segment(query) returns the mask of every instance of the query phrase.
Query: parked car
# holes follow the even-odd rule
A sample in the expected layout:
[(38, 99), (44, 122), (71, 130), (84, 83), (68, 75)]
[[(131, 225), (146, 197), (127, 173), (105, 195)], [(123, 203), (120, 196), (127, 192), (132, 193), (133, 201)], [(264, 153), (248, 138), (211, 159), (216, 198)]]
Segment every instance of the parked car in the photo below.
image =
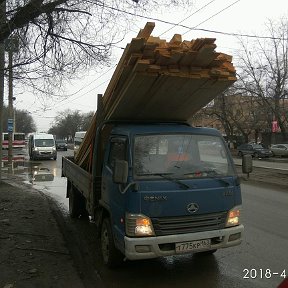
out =
[(267, 148), (265, 148), (261, 145), (260, 144), (246, 143), (248, 144), (243, 144), (237, 147), (238, 155), (238, 156), (242, 157), (244, 155), (249, 154), (253, 156), (251, 157), (259, 158), (270, 157), (273, 155), (271, 150)]
[(56, 149), (58, 150), (62, 150), (67, 151), (67, 142), (65, 140), (57, 139), (56, 140)]
[(288, 157), (288, 144), (276, 144), (271, 146), (271, 150), (273, 154), (273, 156)]

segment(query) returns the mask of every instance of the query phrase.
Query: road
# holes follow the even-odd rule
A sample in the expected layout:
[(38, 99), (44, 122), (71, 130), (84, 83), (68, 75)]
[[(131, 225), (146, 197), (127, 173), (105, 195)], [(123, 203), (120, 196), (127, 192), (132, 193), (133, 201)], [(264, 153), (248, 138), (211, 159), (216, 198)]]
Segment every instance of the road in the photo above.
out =
[[(288, 158), (272, 158), (268, 159), (253, 159), (253, 167), (257, 167), (271, 169), (281, 170), (288, 171)], [(235, 157), (234, 160), (235, 164), (240, 165), (242, 164), (242, 159), (237, 157)]]
[[(126, 261), (118, 270), (110, 270), (102, 265), (95, 225), (89, 221), (77, 220), (72, 221), (67, 214), (68, 203), (65, 197), (66, 179), (61, 177), (61, 156), (72, 154), (72, 151), (59, 151), (57, 161), (49, 160), (39, 161), (31, 163), (24, 169), (27, 181), (33, 182), (34, 187), (39, 189), (56, 199), (62, 212), (65, 227), (64, 237), (69, 238), (70, 248), (76, 263), (80, 268), (82, 276), (92, 281), (96, 274), (100, 277), (106, 287), (155, 287), (159, 288), (176, 287), (209, 287), (222, 288), (226, 287), (245, 288), (255, 287), (264, 288), (276, 287), (284, 279), (280, 276), (285, 271), (288, 275), (288, 238), (287, 219), (288, 195), (287, 191), (276, 186), (261, 184), (242, 183), (243, 209), (243, 222), (245, 226), (245, 234), (243, 243), (239, 246), (218, 251), (212, 256), (187, 255), (135, 262)], [(40, 168), (48, 168), (53, 177), (52, 181), (31, 181), (32, 172)], [(265, 161), (260, 161), (261, 165), (268, 165)]]

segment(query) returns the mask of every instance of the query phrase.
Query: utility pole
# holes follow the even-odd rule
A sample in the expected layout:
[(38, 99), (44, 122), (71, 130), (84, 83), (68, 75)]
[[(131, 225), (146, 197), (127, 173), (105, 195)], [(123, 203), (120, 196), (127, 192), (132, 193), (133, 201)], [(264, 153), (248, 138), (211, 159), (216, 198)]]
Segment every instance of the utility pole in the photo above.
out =
[(12, 168), (13, 162), (12, 164), (13, 152), (13, 147), (12, 145), (14, 128), (13, 115), (13, 71), (12, 67), (13, 63), (13, 52), (11, 48), (11, 45), (9, 45), (8, 56), (9, 54), (9, 67), (8, 94), (8, 144), (8, 172), (12, 174)]
[(12, 164), (13, 152), (13, 146), (12, 146), (14, 127), (15, 123), (14, 122), (13, 101), (15, 99), (13, 96), (13, 52), (18, 52), (18, 46), (19, 43), (17, 38), (13, 36), (5, 40), (5, 49), (8, 53), (9, 57), (9, 67), (8, 94), (8, 124), (7, 122), (8, 138), (8, 170), (10, 174), (12, 172), (12, 168), (13, 162)]
[[(3, 160), (2, 147), (2, 143), (3, 123), (3, 117), (4, 87), (4, 76), (5, 56), (5, 50), (4, 41), (0, 41), (0, 184), (2, 181), (2, 164)], [(6, 22), (6, 1), (4, 0), (0, 5), (0, 24)]]

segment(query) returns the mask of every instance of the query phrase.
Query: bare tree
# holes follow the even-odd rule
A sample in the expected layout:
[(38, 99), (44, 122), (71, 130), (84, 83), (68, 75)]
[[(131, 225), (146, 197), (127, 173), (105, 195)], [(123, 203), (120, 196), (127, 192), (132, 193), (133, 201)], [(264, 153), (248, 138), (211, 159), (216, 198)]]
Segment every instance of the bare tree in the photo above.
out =
[(228, 141), (230, 142), (234, 142), (236, 138), (241, 138), (243, 142), (247, 142), (253, 137), (257, 142), (259, 135), (259, 133), (262, 132), (263, 126), (263, 118), (258, 114), (259, 108), (259, 104), (255, 101), (255, 97), (249, 96), (245, 96), (236, 93), (238, 92), (232, 87), (225, 92), (221, 94), (214, 99), (213, 103), (201, 109), (200, 114), (196, 116), (204, 118), (207, 117), (212, 120), (210, 124), (220, 123), (224, 130)]
[(26, 134), (37, 131), (36, 130), (36, 124), (33, 118), (29, 112), (25, 110), (19, 110), (15, 109), (14, 111), (15, 117), (15, 131), (17, 132), (21, 132)]
[(33, 87), (35, 91), (50, 98), (63, 87), (63, 80), (75, 77), (90, 66), (99, 67), (104, 64), (108, 67), (111, 54), (111, 47), (121, 41), (136, 21), (135, 15), (144, 15), (155, 9), (159, 10), (169, 5), (175, 6), (191, 4), (192, 0), (142, 0), (138, 1), (128, 0), (110, 0), (106, 1), (92, 0), (0, 0), (0, 4), (6, 1), (6, 15), (7, 21), (0, 22), (0, 42), (10, 37), (18, 38), (19, 44), (19, 52), (14, 54), (14, 77), (19, 79), (18, 84)]
[(94, 112), (90, 112), (82, 114), (82, 129), (83, 131), (87, 131), (89, 128), (91, 124), (94, 114)]
[(76, 131), (86, 131), (88, 128), (90, 124), (92, 117), (93, 119), (94, 112), (84, 113), (80, 113), (80, 110), (72, 111), (69, 109), (66, 110), (62, 112), (59, 112), (55, 119), (55, 123), (50, 128), (48, 132), (57, 136), (57, 138), (64, 138), (69, 139), (74, 137)]
[(241, 71), (239, 71), (239, 79), (237, 83), (238, 89), (246, 95), (254, 96), (254, 101), (258, 102), (258, 108), (266, 118), (266, 127), (271, 127), (273, 119), (277, 121), (284, 140), (287, 134), (288, 124), (287, 116), (288, 106), (288, 49), (288, 23), (287, 19), (281, 19), (278, 24), (270, 21), (266, 25), (270, 37), (262, 38), (258, 38), (254, 41), (245, 42), (244, 38), (240, 40), (243, 52), (240, 56), (240, 63)]

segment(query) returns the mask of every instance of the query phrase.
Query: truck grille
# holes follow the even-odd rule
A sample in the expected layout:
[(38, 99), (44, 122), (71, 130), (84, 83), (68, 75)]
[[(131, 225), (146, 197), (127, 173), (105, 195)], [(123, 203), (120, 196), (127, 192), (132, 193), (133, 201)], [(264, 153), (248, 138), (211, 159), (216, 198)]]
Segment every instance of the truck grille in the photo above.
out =
[(152, 218), (153, 225), (156, 236), (172, 235), (178, 234), (198, 232), (206, 231), (211, 230), (221, 229), (225, 227), (226, 218), (227, 216), (227, 212), (221, 212), (219, 213), (215, 213), (200, 215), (174, 217)]

